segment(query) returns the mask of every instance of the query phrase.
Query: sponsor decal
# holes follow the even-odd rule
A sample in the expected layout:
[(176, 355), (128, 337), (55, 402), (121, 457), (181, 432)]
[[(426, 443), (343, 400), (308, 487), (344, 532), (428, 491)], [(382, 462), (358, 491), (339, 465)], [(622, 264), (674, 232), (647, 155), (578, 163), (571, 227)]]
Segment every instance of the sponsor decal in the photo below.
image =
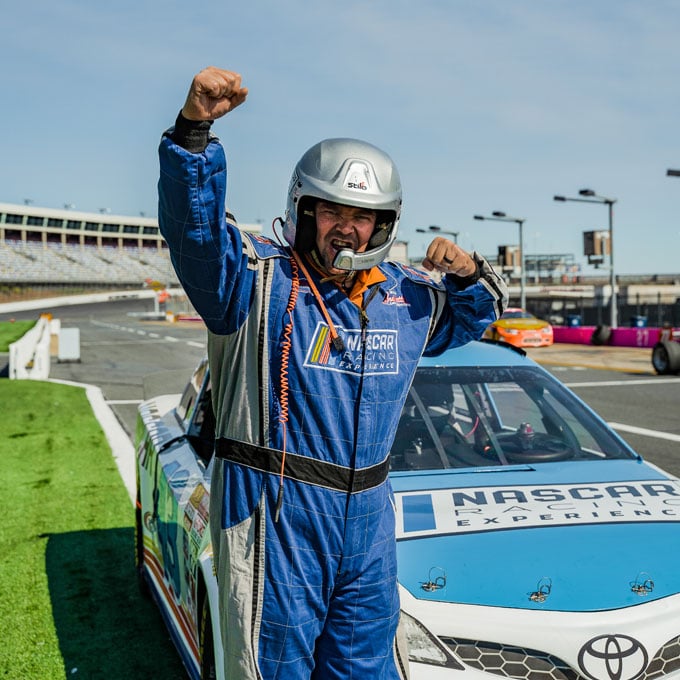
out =
[(143, 516), (143, 524), (147, 531), (152, 532), (150, 533), (156, 532), (156, 521), (152, 513), (147, 511)]
[(251, 234), (252, 238), (259, 243), (264, 244), (274, 245), (278, 245), (274, 240), (268, 237), (257, 234)]
[[(304, 364), (304, 367), (322, 369), (351, 374), (358, 374), (363, 367), (365, 375), (383, 374), (388, 375), (398, 374), (399, 368), (398, 343), (398, 335), (396, 330), (373, 329), (365, 331), (363, 339), (361, 330), (335, 327), (344, 344), (344, 351), (333, 350), (328, 325), (320, 322), (317, 326), (310, 342)], [(362, 351), (364, 356), (362, 361)]]
[(401, 265), (404, 272), (415, 278), (421, 279), (422, 281), (427, 282), (431, 284), (436, 283), (429, 274), (429, 273), (415, 269), (415, 268), (405, 265)]
[(431, 535), (464, 533), (525, 528), (606, 523), (657, 522), (680, 522), (680, 488), (671, 482), (655, 480), (626, 482), (510, 487), (477, 487), (416, 492), (402, 492), (397, 495), (397, 537), (402, 539)]
[(641, 675), (647, 667), (648, 659), (647, 651), (639, 641), (627, 635), (619, 634), (608, 634), (592, 638), (580, 648), (578, 660), (579, 666), (584, 676), (593, 680), (633, 680)]
[(362, 192), (368, 191), (371, 187), (370, 178), (370, 174), (367, 166), (363, 163), (354, 161), (350, 166), (345, 176), (344, 185), (347, 190)]
[(383, 304), (389, 305), (402, 306), (411, 306), (407, 301), (403, 295), (396, 295), (388, 292), (383, 301)]

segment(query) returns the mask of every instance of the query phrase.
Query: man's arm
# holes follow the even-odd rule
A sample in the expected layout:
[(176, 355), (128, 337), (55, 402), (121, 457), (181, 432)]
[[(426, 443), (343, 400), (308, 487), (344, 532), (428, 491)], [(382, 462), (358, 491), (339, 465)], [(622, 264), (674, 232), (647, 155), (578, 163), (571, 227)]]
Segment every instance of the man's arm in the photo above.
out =
[(508, 292), (506, 283), (493, 269), (485, 259), (475, 253), (471, 255), (452, 242), (442, 237), (437, 237), (431, 242), (422, 266), (429, 271), (438, 270), (444, 275), (442, 279), (446, 289), (446, 306), (441, 311), (437, 325), (428, 343), (425, 355), (436, 355), (449, 348), (461, 345), (480, 338), (488, 325), (500, 317), (508, 302)]
[(251, 282), (251, 277), (238, 275), (245, 267), (240, 231), (225, 219), (225, 205), (227, 172), (224, 151), (216, 138), (208, 139), (211, 121), (225, 115), (243, 102), (247, 93), (238, 74), (210, 67), (199, 73), (193, 80), (185, 103), (174, 128), (164, 135), (159, 150), (161, 172), (158, 186), (159, 196), (159, 224), (161, 232), (168, 243), (173, 264), (184, 289), (210, 329), (218, 333), (231, 333), (240, 322), (242, 310), (237, 309), (239, 301), (250, 299), (245, 290)]

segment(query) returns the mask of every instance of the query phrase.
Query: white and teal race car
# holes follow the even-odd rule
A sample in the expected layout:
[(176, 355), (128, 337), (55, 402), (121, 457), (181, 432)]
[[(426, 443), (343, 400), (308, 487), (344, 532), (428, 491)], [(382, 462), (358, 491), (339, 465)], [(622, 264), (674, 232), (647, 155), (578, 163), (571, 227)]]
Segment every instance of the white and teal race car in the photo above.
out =
[[(405, 405), (391, 455), (391, 481), (395, 494), (402, 623), (409, 645), (411, 679), (556, 680), (648, 680), (680, 677), (680, 483), (655, 466), (645, 462), (582, 401), (520, 350), (482, 341), (422, 361)], [(210, 380), (205, 360), (196, 369), (183, 394), (155, 398), (140, 405), (138, 433), (137, 566), (142, 588), (154, 596), (191, 679), (222, 678), (217, 592), (208, 527), (208, 506), (214, 421), (210, 401)]]

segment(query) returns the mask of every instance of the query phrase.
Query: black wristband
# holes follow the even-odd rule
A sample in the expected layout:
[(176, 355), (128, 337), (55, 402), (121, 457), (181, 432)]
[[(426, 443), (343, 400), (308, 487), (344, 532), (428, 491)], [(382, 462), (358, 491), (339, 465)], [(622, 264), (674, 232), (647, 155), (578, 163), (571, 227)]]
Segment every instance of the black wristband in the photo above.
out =
[(453, 274), (447, 274), (447, 277), (454, 281), (458, 288), (461, 290), (477, 282), (481, 277), (481, 272), (480, 263), (475, 255), (473, 253), (473, 260), (475, 264), (475, 271), (473, 274), (463, 277)]
[(210, 120), (206, 121), (195, 121), (185, 118), (180, 111), (177, 117), (174, 127), (168, 136), (174, 142), (188, 151), (192, 153), (200, 153), (204, 151), (208, 144), (211, 125), (214, 121)]

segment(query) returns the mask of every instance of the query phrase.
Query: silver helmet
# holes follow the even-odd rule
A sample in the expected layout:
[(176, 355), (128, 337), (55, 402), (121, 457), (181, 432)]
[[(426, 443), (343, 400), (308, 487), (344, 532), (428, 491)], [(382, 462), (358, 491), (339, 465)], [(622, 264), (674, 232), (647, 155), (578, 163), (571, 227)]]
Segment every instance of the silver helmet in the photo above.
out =
[(376, 225), (365, 252), (357, 253), (350, 249), (343, 249), (338, 252), (333, 263), (334, 268), (348, 270), (370, 269), (383, 261), (396, 237), (401, 207), (401, 187), (399, 175), (395, 165), (388, 155), (373, 145), (359, 140), (344, 138), (323, 140), (310, 148), (297, 163), (290, 182), (283, 235), (287, 242), (298, 251), (312, 250), (316, 237), (315, 204), (318, 199), (349, 206), (365, 208), (377, 211)]

